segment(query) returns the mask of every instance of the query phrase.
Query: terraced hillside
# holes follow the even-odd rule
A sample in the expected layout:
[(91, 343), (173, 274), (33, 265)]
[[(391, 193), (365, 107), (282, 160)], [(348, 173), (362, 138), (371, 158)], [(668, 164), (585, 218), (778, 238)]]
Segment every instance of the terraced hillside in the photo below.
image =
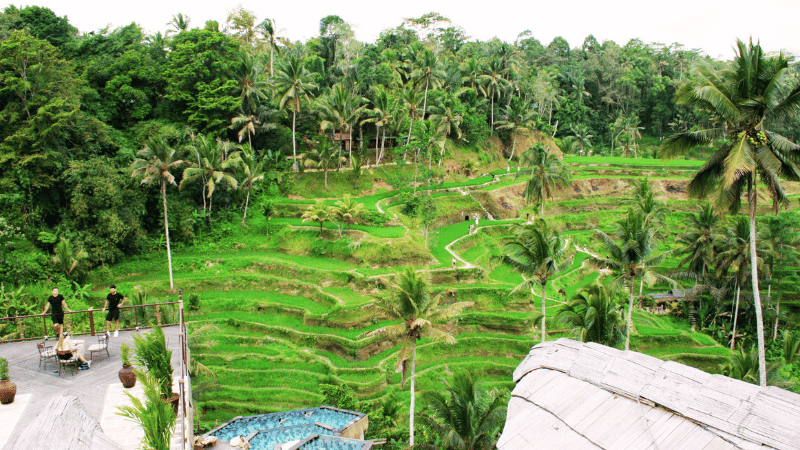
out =
[[(218, 243), (174, 250), (176, 287), (200, 297), (200, 309), (189, 313), (193, 358), (205, 368), (197, 369), (193, 385), (202, 410), (201, 425), (205, 429), (235, 416), (309, 407), (322, 403), (321, 383), (347, 383), (362, 400), (378, 400), (395, 393), (407, 401), (408, 393), (396, 368), (397, 343), (384, 337), (367, 337), (368, 332), (392, 323), (370, 308), (375, 298), (382, 295), (394, 275), (407, 263), (429, 272), (435, 292), (442, 294), (444, 303), (468, 300), (475, 304), (446, 326), (458, 341), (454, 346), (422, 340), (418, 350), (418, 391), (437, 388), (442, 377), (462, 367), (482, 372), (485, 385), (511, 389), (511, 373), (538, 339), (530, 320), (541, 293), (511, 292), (522, 280), (519, 275), (493, 261), (513, 224), (520, 223), (528, 212), (538, 217), (538, 210), (525, 206), (520, 194), (522, 180), (512, 171), (502, 170), (466, 181), (434, 186), (431, 191), (442, 215), (427, 245), (412, 220), (402, 215), (398, 194), (411, 188), (374, 192), (359, 198), (372, 213), (385, 215), (385, 226), (355, 226), (350, 230), (325, 222), (320, 240), (320, 225), (302, 222), (298, 215), (313, 199), (296, 198), (276, 204), (277, 216), (268, 221), (254, 214), (244, 232), (235, 224), (220, 226)], [(548, 218), (565, 232), (573, 258), (570, 266), (551, 281), (546, 302), (549, 317), (579, 289), (602, 275), (587, 264), (588, 254), (601, 251), (593, 229), (606, 228), (623, 210), (629, 177), (649, 175), (672, 211), (668, 217), (667, 248), (675, 246), (674, 235), (682, 225), (683, 212), (695, 209), (680, 190), (698, 163), (694, 161), (613, 160), (570, 157), (576, 179), (547, 206)], [(662, 358), (674, 359), (716, 373), (731, 353), (707, 335), (691, 331), (686, 321), (635, 310), (636, 333), (631, 348)], [(166, 268), (162, 258), (154, 254), (111, 267), (111, 275), (122, 293), (138, 287), (157, 297), (167, 295)], [(470, 234), (463, 215), (481, 214), (476, 233)], [(509, 211), (503, 221), (486, 218), (488, 212), (499, 209)], [(555, 324), (548, 324), (549, 338), (569, 335)], [(664, 262), (664, 272), (675, 266), (677, 257)]]

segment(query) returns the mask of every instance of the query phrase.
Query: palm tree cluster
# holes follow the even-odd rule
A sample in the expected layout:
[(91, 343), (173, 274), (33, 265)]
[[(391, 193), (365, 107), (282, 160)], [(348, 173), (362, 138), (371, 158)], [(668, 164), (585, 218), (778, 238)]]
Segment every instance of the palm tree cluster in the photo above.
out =
[(664, 156), (677, 156), (696, 146), (720, 139), (724, 142), (692, 179), (688, 187), (690, 195), (702, 198), (713, 195), (715, 204), (736, 213), (741, 207), (743, 194), (747, 194), (749, 210), (749, 252), (751, 281), (756, 317), (759, 361), (759, 378), (762, 386), (766, 386), (766, 358), (761, 297), (759, 287), (756, 222), (759, 181), (775, 204), (785, 203), (787, 199), (779, 179), (800, 180), (800, 171), (795, 164), (800, 154), (800, 146), (770, 129), (772, 124), (797, 114), (800, 110), (800, 82), (789, 78), (789, 58), (782, 53), (775, 56), (767, 56), (759, 44), (751, 42), (737, 41), (735, 60), (729, 66), (721, 70), (702, 65), (695, 68), (686, 84), (682, 85), (676, 95), (678, 102), (697, 107), (711, 113), (714, 119), (710, 128), (680, 132), (664, 141), (660, 150)]

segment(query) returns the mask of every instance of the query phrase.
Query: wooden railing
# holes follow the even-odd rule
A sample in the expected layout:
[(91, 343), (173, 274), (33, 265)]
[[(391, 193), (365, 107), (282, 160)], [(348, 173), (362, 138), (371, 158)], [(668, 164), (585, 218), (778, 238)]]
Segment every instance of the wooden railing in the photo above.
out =
[[(125, 306), (120, 307), (120, 330), (135, 330), (151, 328), (155, 326), (176, 326), (180, 324), (182, 311), (181, 301)], [(6, 317), (0, 317), (0, 336), (15, 335), (15, 331), (17, 337), (10, 339), (0, 339), (0, 342), (12, 342), (47, 339), (55, 336), (50, 313), (44, 314)], [(94, 336), (99, 332), (105, 332), (105, 319), (106, 313), (99, 310), (89, 309), (84, 310), (64, 312), (64, 330), (75, 336), (86, 335)]]

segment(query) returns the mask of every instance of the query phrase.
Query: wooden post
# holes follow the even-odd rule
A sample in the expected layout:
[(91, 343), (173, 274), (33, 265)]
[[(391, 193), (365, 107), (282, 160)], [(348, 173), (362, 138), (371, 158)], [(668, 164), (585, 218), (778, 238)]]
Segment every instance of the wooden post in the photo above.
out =
[(89, 312), (89, 318), (90, 326), (91, 336), (96, 336), (96, 333), (94, 325), (93, 312), (91, 309)]

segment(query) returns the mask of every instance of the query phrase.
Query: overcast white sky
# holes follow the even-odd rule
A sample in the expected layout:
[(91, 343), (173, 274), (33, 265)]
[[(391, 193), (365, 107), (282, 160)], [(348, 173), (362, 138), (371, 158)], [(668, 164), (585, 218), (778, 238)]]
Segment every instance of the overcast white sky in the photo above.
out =
[(497, 37), (506, 42), (513, 42), (519, 33), (529, 29), (545, 46), (556, 36), (563, 36), (573, 48), (580, 46), (587, 35), (592, 34), (600, 41), (613, 40), (621, 46), (634, 37), (646, 42), (681, 43), (688, 48), (700, 48), (711, 57), (729, 59), (733, 56), (732, 47), (736, 38), (759, 40), (766, 51), (784, 50), (800, 56), (800, 41), (796, 24), (800, 16), (800, 0), (669, 0), (665, 1), (627, 0), (508, 0), (504, 1), (406, 0), (395, 1), (355, 0), (291, 0), (275, 1), (253, 0), (122, 0), (39, 0), (26, 2), (22, 0), (17, 6), (33, 4), (50, 8), (59, 16), (67, 16), (70, 22), (82, 32), (94, 31), (111, 24), (112, 28), (136, 22), (150, 32), (167, 30), (166, 24), (174, 14), (182, 13), (191, 17), (191, 27), (201, 27), (208, 19), (224, 23), (229, 11), (239, 5), (256, 13), (259, 19), (271, 17), (291, 40), (305, 40), (318, 34), (320, 19), (328, 15), (337, 14), (353, 26), (359, 41), (373, 42), (383, 29), (397, 27), (406, 17), (419, 17), (433, 10), (451, 19), (454, 24), (462, 27), (472, 39), (486, 40)]

